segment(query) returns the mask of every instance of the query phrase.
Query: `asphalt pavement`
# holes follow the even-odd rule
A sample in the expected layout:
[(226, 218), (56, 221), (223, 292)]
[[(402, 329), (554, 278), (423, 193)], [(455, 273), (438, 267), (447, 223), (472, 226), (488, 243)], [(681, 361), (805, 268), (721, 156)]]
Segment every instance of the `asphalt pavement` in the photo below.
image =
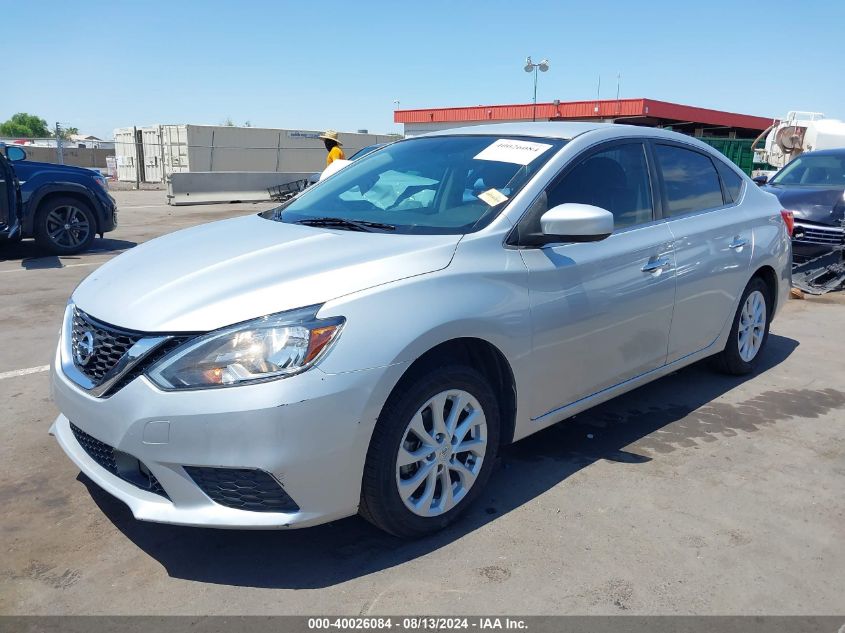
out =
[(774, 323), (761, 370), (749, 378), (716, 375), (703, 364), (694, 365), (506, 448), (486, 493), (457, 524), (442, 533), (411, 543), (387, 536), (357, 517), (306, 530), (254, 532), (186, 528), (136, 522), (123, 504), (100, 490), (78, 471), (46, 431), (57, 413), (50, 399), (47, 375), (65, 302), (77, 284), (102, 263), (137, 244), (180, 228), (262, 210), (270, 204), (167, 207), (163, 191), (114, 191), (121, 210), (119, 230), (96, 241), (90, 254), (59, 258), (46, 255), (31, 242), (0, 247), (0, 597), (1, 614), (842, 614), (845, 610), (845, 298), (842, 294), (789, 302)]

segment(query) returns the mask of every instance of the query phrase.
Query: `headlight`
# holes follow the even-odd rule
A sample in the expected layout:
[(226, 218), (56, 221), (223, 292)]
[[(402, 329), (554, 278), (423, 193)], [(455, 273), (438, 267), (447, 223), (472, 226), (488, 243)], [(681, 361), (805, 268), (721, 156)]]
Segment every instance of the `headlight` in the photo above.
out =
[(166, 390), (222, 387), (280, 378), (302, 372), (316, 362), (328, 349), (339, 333), (344, 322), (344, 318), (316, 319), (316, 313), (320, 306), (312, 307), (271, 315), (219, 330), (195, 338), (173, 351), (149, 369), (147, 375), (155, 384)]
[(100, 174), (95, 174), (93, 178), (105, 191), (109, 191), (108, 180)]

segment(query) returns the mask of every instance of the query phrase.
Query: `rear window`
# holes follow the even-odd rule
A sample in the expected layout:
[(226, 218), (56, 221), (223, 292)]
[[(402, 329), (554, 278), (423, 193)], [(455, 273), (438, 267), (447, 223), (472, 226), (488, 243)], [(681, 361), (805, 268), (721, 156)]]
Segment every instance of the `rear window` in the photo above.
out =
[(700, 153), (675, 146), (657, 144), (655, 148), (665, 187), (667, 207), (664, 211), (666, 215), (671, 216), (719, 207), (724, 204), (718, 175), (711, 159)]
[(742, 178), (721, 161), (715, 160), (717, 169), (727, 192), (729, 198), (728, 202), (736, 202), (739, 198), (743, 182)]

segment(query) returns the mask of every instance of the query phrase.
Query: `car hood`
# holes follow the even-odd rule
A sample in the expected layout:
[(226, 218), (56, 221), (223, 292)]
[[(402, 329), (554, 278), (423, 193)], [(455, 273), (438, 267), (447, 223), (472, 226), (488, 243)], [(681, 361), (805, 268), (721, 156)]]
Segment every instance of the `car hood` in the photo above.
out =
[(786, 187), (774, 185), (765, 185), (763, 189), (777, 196), (784, 209), (793, 211), (795, 218), (824, 224), (837, 225), (843, 220), (843, 213), (845, 209), (845, 200), (843, 200), (843, 187), (834, 188), (820, 187)]
[(208, 331), (261, 316), (315, 304), (389, 282), (446, 268), (452, 258), (461, 235), (411, 235), (331, 230), (272, 221), (253, 215), (193, 227), (147, 242), (109, 261), (83, 281), (74, 293), (71, 301), (92, 317), (119, 327), (147, 332), (185, 332)]
[(63, 165), (28, 160), (18, 161), (13, 163), (16, 171), (19, 176), (33, 172), (43, 172), (47, 171), (55, 173), (70, 174), (90, 177), (99, 172), (97, 170), (68, 165)]

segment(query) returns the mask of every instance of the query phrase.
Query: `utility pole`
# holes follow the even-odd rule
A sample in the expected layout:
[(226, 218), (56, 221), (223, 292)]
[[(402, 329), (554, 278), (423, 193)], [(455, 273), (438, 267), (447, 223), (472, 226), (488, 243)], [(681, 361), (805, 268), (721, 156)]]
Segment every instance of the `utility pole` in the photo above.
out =
[(594, 112), (597, 116), (600, 111), (600, 107), (599, 103), (600, 101), (601, 79), (601, 75), (598, 76), (597, 95), (596, 102), (594, 108)]
[(60, 123), (56, 121), (55, 126), (55, 136), (57, 144), (57, 160), (58, 164), (62, 165), (64, 164), (63, 153), (63, 148), (62, 131)]
[(619, 116), (621, 112), (620, 95), (622, 79), (622, 75), (620, 71), (617, 74), (617, 84), (616, 99), (615, 114)]
[(547, 59), (543, 59), (538, 63), (534, 63), (530, 56), (526, 58), (526, 62), (524, 68), (525, 72), (532, 73), (533, 71), (534, 85), (532, 117), (532, 121), (536, 121), (537, 88), (538, 70), (545, 73), (549, 68), (549, 63)]
[(141, 157), (140, 144), (138, 138), (137, 126), (133, 126), (133, 141), (135, 149), (134, 157), (136, 176), (136, 190), (140, 190), (140, 171), (142, 167), (141, 162)]

